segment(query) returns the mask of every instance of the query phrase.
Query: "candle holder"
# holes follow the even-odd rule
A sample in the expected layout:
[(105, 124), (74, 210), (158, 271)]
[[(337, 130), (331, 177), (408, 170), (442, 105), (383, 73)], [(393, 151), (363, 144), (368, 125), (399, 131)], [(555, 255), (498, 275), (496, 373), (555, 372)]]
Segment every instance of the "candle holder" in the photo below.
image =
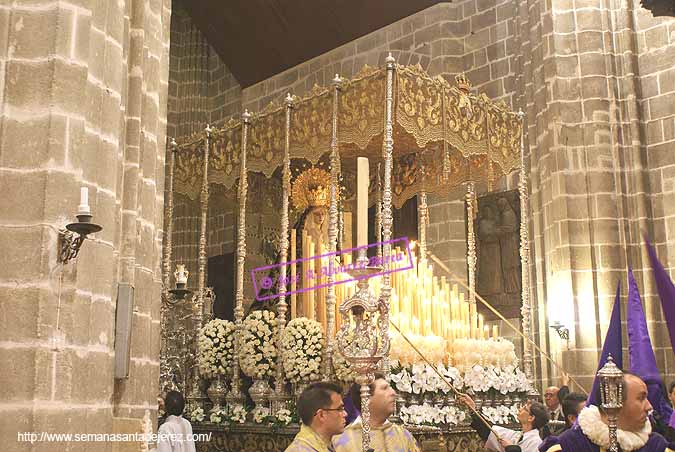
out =
[(550, 328), (555, 330), (558, 335), (561, 339), (569, 341), (569, 329), (564, 325), (563, 324), (556, 320), (556, 321), (552, 322), (550, 326), (549, 325)]
[(186, 269), (184, 264), (178, 264), (176, 270), (174, 274), (176, 281), (175, 288), (168, 290), (178, 301), (184, 299), (186, 295), (187, 295), (193, 292), (186, 288), (187, 284), (187, 280), (189, 276), (189, 271)]
[(566, 349), (569, 350), (569, 344), (570, 340), (569, 329), (563, 324), (556, 320), (557, 321), (553, 321), (549, 327), (554, 330), (555, 330), (558, 335), (561, 339), (566, 341)]
[(169, 294), (170, 292), (177, 300), (181, 300), (185, 299), (186, 296), (192, 293), (192, 291), (186, 288), (177, 287), (169, 290)]
[(623, 372), (615, 364), (611, 354), (609, 354), (606, 364), (598, 371), (597, 375), (600, 381), (601, 405), (603, 410), (607, 416), (609, 429), (609, 445), (608, 452), (618, 452), (619, 450), (617, 435), (618, 413), (622, 407), (623, 397)]
[(88, 235), (103, 230), (102, 226), (91, 222), (93, 216), (89, 213), (81, 213), (76, 215), (78, 222), (67, 224), (65, 230), (59, 231), (59, 255), (58, 259), (60, 263), (66, 264), (71, 260), (76, 258), (84, 241)]

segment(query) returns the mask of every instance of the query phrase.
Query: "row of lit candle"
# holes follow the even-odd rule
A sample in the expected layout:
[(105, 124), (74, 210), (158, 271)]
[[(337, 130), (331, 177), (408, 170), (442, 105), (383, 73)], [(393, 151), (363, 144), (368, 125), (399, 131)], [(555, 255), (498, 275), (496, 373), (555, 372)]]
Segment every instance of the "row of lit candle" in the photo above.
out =
[[(390, 303), (390, 316), (404, 333), (442, 337), (449, 341), (460, 338), (487, 339), (490, 335), (489, 326), (485, 325), (483, 314), (477, 314), (476, 305), (465, 300), (464, 293), (459, 292), (457, 284), (451, 286), (445, 277), (433, 276), (433, 267), (425, 260), (417, 261), (413, 242), (411, 250), (414, 268), (410, 270), (395, 271), (392, 275), (392, 295)], [(393, 262), (394, 270), (410, 265), (409, 262)], [(492, 327), (492, 336), (496, 339), (499, 335), (498, 325)]]
[[(476, 312), (476, 305), (467, 301), (464, 294), (458, 290), (457, 284), (450, 285), (446, 278), (433, 276), (433, 267), (423, 260), (418, 263), (413, 246), (412, 255), (414, 268), (407, 270), (402, 270), (409, 262), (392, 260), (393, 271), (391, 275), (392, 293), (390, 304), (390, 317), (404, 333), (425, 336), (435, 336), (443, 338), (450, 342), (457, 339), (486, 339), (490, 337), (490, 328), (485, 323), (483, 315)], [(327, 323), (326, 301), (327, 297), (327, 287), (314, 288), (328, 283), (326, 276), (321, 276), (321, 268), (328, 265), (328, 258), (316, 258), (306, 260), (297, 265), (304, 276), (311, 270), (318, 276), (314, 279), (301, 279), (291, 284), (291, 291), (302, 291), (290, 297), (291, 318), (302, 316), (319, 321), (325, 328)], [(353, 295), (356, 287), (354, 282), (339, 283), (351, 277), (345, 274), (334, 275), (335, 284), (334, 288), (336, 301), (334, 309), (337, 331), (340, 322), (339, 304)], [(302, 255), (307, 257), (318, 256), (327, 251), (321, 244), (315, 245), (310, 236), (302, 234)], [(379, 293), (381, 282), (380, 276), (370, 279), (371, 290), (375, 293)], [(352, 260), (351, 254), (345, 253), (340, 256), (344, 265), (349, 265)], [(499, 337), (498, 325), (493, 325), (491, 333), (493, 338)], [(295, 268), (291, 265), (291, 276), (295, 275)], [(291, 256), (295, 252), (292, 239)], [(293, 230), (291, 236), (296, 237)], [(396, 254), (401, 252), (396, 248)]]

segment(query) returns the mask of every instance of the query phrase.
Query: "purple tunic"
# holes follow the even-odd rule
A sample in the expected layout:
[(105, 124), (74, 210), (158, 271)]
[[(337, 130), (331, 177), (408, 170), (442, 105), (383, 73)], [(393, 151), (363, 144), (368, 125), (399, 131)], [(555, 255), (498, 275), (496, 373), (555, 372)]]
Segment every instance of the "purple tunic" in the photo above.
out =
[[(571, 429), (567, 430), (557, 437), (553, 436), (547, 438), (538, 449), (541, 452), (599, 452), (601, 447), (591, 442), (589, 438), (585, 435), (579, 426), (576, 426)], [(651, 433), (647, 442), (643, 447), (632, 452), (672, 452), (667, 441), (662, 436), (657, 433)]]

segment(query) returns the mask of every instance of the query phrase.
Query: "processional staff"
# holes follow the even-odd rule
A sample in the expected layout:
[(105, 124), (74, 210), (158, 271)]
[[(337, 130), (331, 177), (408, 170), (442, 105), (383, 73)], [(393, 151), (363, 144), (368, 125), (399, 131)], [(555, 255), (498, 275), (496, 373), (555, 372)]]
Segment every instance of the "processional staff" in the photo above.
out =
[[(199, 368), (196, 364), (197, 349), (197, 342), (196, 337), (202, 326), (204, 315), (204, 298), (206, 282), (206, 266), (207, 262), (206, 251), (206, 234), (208, 214), (209, 192), (208, 172), (209, 166), (211, 139), (212, 128), (207, 124), (205, 131), (205, 141), (204, 146), (202, 184), (200, 196), (200, 230), (198, 264), (198, 287), (197, 291), (192, 298), (192, 321), (194, 336), (193, 355), (194, 363), (192, 367), (192, 383), (188, 395), (189, 408), (193, 410), (195, 401), (205, 397), (200, 385)], [(209, 312), (211, 307), (209, 302)]]
[(622, 407), (623, 399), (623, 372), (615, 364), (610, 353), (604, 366), (598, 371), (597, 375), (600, 381), (601, 403), (603, 411), (607, 416), (609, 431), (609, 445), (608, 452), (618, 452), (619, 448), (617, 436), (618, 413)]
[[(294, 99), (289, 92), (285, 100), (285, 139), (282, 176), (282, 198), (281, 221), (280, 262), (286, 264), (287, 260), (289, 244), (288, 239), (289, 220), (288, 216), (289, 204), (290, 180), (291, 175), (290, 164), (290, 130), (292, 111), (294, 107)], [(277, 349), (282, 350), (282, 339), (286, 321), (287, 304), (286, 287), (284, 283), (279, 286), (279, 300), (277, 304), (277, 320), (278, 324), (277, 343)], [(284, 379), (284, 371), (283, 366), (279, 364), (276, 369), (275, 384), (275, 392), (272, 401), (272, 413), (275, 414), (282, 408), (286, 397)], [(286, 280), (287, 265), (281, 265), (280, 270), (280, 280)], [(294, 255), (291, 260), (295, 260)]]
[(520, 151), (520, 168), (519, 181), (518, 185), (521, 211), (520, 226), (520, 246), (521, 272), (521, 282), (522, 286), (521, 295), (522, 330), (524, 335), (527, 339), (523, 344), (523, 361), (524, 371), (529, 381), (533, 382), (533, 377), (532, 354), (530, 344), (534, 344), (530, 299), (530, 272), (529, 261), (530, 257), (529, 238), (528, 217), (527, 213), (529, 208), (526, 164), (525, 155), (525, 115), (521, 109), (518, 113), (520, 121), (521, 132)]
[[(337, 73), (333, 81), (332, 130), (331, 139), (330, 176), (329, 208), (328, 245), (328, 252), (333, 255), (337, 249), (338, 223), (338, 211), (339, 179), (341, 170), (338, 140), (338, 119), (339, 97), (342, 84), (342, 80)], [(326, 340), (324, 370), (324, 377), (329, 378), (333, 373), (333, 355), (335, 328), (335, 311), (336, 299), (334, 282), (336, 276), (330, 271), (327, 282), (326, 303), (325, 311), (327, 317), (326, 328)]]
[[(239, 211), (239, 223), (237, 233), (237, 247), (236, 251), (237, 261), (237, 271), (235, 301), (234, 315), (235, 321), (235, 342), (237, 351), (240, 347), (240, 342), (242, 331), (242, 323), (244, 315), (243, 303), (244, 297), (244, 292), (243, 288), (244, 280), (244, 268), (246, 252), (246, 212), (247, 190), (248, 186), (246, 162), (248, 133), (251, 120), (251, 115), (246, 109), (242, 115), (242, 135), (240, 161), (239, 187), (238, 191)], [(233, 361), (232, 382), (231, 389), (226, 398), (229, 409), (233, 409), (236, 405), (241, 403), (242, 398), (241, 391), (241, 383), (239, 373), (239, 360), (235, 359)]]

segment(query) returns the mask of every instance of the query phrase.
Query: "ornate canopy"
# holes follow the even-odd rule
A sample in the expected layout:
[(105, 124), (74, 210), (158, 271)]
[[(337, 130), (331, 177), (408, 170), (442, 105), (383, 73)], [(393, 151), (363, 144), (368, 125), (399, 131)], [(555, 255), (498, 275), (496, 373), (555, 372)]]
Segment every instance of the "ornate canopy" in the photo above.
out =
[[(457, 84), (453, 86), (441, 77), (431, 77), (418, 66), (396, 65), (394, 88), (394, 125), (393, 204), (398, 208), (408, 199), (420, 192), (443, 193), (469, 180), (494, 180), (519, 168), (522, 125), (519, 115), (511, 111), (502, 103), (494, 103), (484, 95), (471, 94), (469, 81), (463, 76), (456, 77)], [(385, 98), (385, 69), (366, 67), (354, 79), (342, 81), (339, 99), (337, 119), (338, 140), (342, 174), (347, 186), (355, 176), (355, 156), (367, 156), (375, 165), (382, 160)], [(333, 100), (330, 88), (316, 86), (309, 94), (295, 101), (290, 128), (290, 156), (293, 162), (306, 161), (315, 164), (330, 152), (332, 109)], [(273, 103), (252, 117), (247, 146), (247, 170), (261, 173), (270, 179), (283, 164), (285, 133), (285, 107)], [(209, 165), (209, 182), (231, 189), (238, 178), (242, 131), (241, 120), (231, 120), (221, 128), (213, 129)], [(174, 191), (194, 199), (198, 196), (202, 181), (204, 132), (180, 141), (176, 158)]]

